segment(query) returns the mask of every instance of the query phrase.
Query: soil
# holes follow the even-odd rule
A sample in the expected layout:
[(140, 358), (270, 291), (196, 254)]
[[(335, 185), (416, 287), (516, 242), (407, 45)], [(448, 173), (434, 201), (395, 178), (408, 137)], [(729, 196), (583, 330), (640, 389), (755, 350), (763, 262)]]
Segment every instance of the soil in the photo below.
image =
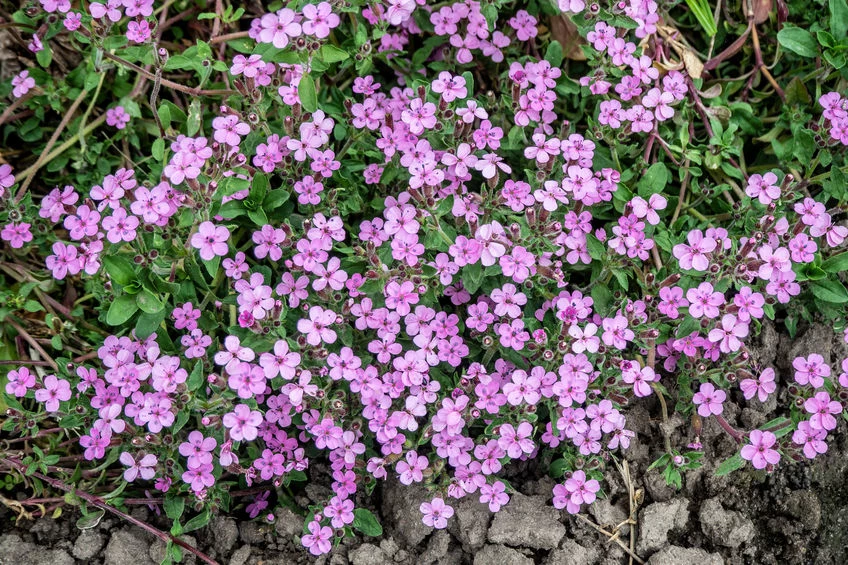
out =
[[(772, 475), (752, 470), (750, 466), (722, 478), (714, 475), (715, 466), (736, 451), (734, 441), (709, 419), (704, 427), (705, 468), (686, 473), (681, 491), (668, 486), (656, 471), (644, 471), (663, 449), (658, 406), (647, 402), (633, 406), (628, 413), (629, 427), (638, 433), (626, 455), (638, 505), (636, 524), (627, 524), (631, 499), (621, 474), (611, 464), (604, 487), (606, 497), (593, 504), (582, 520), (553, 509), (550, 502), (553, 480), (539, 473), (530, 462), (511, 465), (507, 477), (519, 493), (494, 517), (474, 496), (454, 503), (456, 514), (447, 530), (434, 531), (421, 523), (417, 505), (427, 497), (424, 489), (405, 487), (391, 480), (378, 486), (371, 498), (359, 502), (376, 513), (385, 529), (382, 537), (344, 539), (329, 555), (314, 559), (299, 544), (303, 519), (287, 509), (277, 513), (275, 524), (221, 517), (186, 539), (223, 565), (285, 565), (314, 562), (333, 565), (432, 564), (513, 565), (628, 565), (630, 557), (615, 540), (630, 548), (631, 541), (636, 555), (650, 565), (742, 564), (833, 565), (848, 563), (848, 426), (843, 419), (829, 441), (829, 451), (813, 463), (782, 463)], [(143, 531), (107, 515), (97, 527), (82, 532), (75, 528), (76, 515), (69, 511), (59, 518), (14, 525), (12, 513), (0, 509), (0, 565), (75, 565), (155, 565), (161, 558), (165, 547)], [(834, 338), (831, 327), (810, 326), (794, 339), (779, 334), (768, 324), (751, 348), (759, 364), (775, 367), (779, 381), (791, 378), (791, 361), (796, 355), (817, 352), (836, 362), (848, 356), (848, 346)], [(787, 397), (748, 403), (735, 392), (724, 407), (729, 423), (748, 430), (777, 416), (777, 406), (787, 406)], [(674, 445), (682, 446), (691, 440), (688, 422), (673, 419), (669, 424)], [(167, 530), (166, 524), (145, 508), (135, 508), (133, 514)], [(301, 502), (318, 501), (325, 496), (321, 486), (306, 488)], [(313, 485), (320, 485), (327, 470), (312, 468)], [(588, 521), (616, 534), (614, 540), (594, 528)]]

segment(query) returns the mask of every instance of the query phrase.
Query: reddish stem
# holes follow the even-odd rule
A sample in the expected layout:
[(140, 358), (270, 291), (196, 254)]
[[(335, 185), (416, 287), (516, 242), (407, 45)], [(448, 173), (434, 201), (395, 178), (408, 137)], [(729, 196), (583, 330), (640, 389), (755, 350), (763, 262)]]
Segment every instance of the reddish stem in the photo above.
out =
[[(60, 480), (49, 477), (35, 471), (30, 475), (38, 478), (52, 487), (65, 492), (70, 492), (94, 506), (109, 512), (147, 531), (166, 543), (170, 541), (193, 554), (208, 565), (220, 565), (219, 563), (184, 541), (149, 524), (117, 509), (109, 505), (101, 498), (76, 489)], [(23, 474), (27, 467), (15, 458), (7, 457), (0, 460), (7, 465)]]

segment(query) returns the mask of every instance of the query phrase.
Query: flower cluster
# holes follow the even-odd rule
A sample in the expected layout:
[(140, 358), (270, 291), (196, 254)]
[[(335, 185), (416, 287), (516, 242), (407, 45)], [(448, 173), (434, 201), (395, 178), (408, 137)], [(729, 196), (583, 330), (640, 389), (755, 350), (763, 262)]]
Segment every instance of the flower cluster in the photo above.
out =
[[(456, 501), (471, 496), (494, 512), (509, 504), (512, 488), (502, 477), (505, 465), (546, 455), (557, 482), (551, 493), (554, 507), (575, 515), (600, 496), (604, 466), (634, 442), (627, 407), (645, 397), (676, 398), (685, 413), (715, 420), (741, 444), (740, 457), (757, 469), (822, 454), (848, 399), (848, 358), (839, 377), (817, 353), (794, 359), (794, 417), (747, 432), (734, 429), (722, 415), (733, 390), (764, 403), (779, 387), (774, 369), (753, 367), (746, 340), (803, 296), (838, 317), (848, 293), (838, 278), (845, 262), (844, 202), (773, 166), (721, 176), (721, 198), (685, 193), (691, 175), (710, 183), (703, 170), (681, 174), (682, 188), (667, 189), (670, 163), (690, 162), (694, 152), (668, 140), (694, 137), (695, 126), (679, 127), (704, 106), (686, 68), (664, 66), (669, 51), (658, 35), (658, 3), (638, 0), (617, 3), (630, 27), (596, 17), (591, 6), (581, 17), (591, 72), (573, 81), (541, 28), (549, 15), (520, 6), (506, 18), (491, 17), (492, 5), (469, 0), (435, 6), (413, 0), (359, 3), (359, 13), (326, 1), (281, 9), (253, 19), (226, 61), (193, 69), (189, 56), (177, 61), (206, 80), (221, 76), (227, 100), (202, 111), (200, 99), (162, 105), (148, 124), (131, 95), (102, 112), (110, 134), (143, 157), (120, 156), (81, 181), (25, 194), (33, 210), (21, 204), (12, 167), (0, 164), (1, 238), (26, 271), (37, 257), (59, 288), (85, 284), (87, 297), (101, 300), (94, 352), (58, 363), (52, 372), (12, 369), (5, 388), (12, 410), (75, 428), (82, 459), (94, 466), (119, 461), (126, 483), (152, 482), (159, 492), (219, 509), (231, 489), (304, 481), (314, 461), (328, 463), (332, 493), (310, 509), (301, 543), (314, 555), (328, 553), (341, 535), (367, 522), (362, 500), (380, 479), (427, 486), (432, 497), (418, 502), (424, 525), (446, 528)], [(86, 15), (71, 11), (70, 2), (41, 1), (44, 11), (67, 13), (63, 26), (101, 44), (126, 16), (123, 57), (146, 52), (161, 64), (168, 51), (151, 52), (153, 0), (92, 2)], [(820, 99), (835, 140), (848, 128), (842, 97), (837, 94)], [(14, 99), (39, 90), (25, 70), (12, 80)], [(578, 98), (588, 108), (586, 124), (564, 121)], [(250, 516), (259, 517), (270, 505), (267, 490), (246, 506)], [(566, 15), (587, 10), (583, 0), (558, 0)], [(670, 469), (687, 459), (675, 448), (667, 447)], [(703, 117), (710, 139), (721, 124)], [(697, 425), (692, 457), (701, 456)]]

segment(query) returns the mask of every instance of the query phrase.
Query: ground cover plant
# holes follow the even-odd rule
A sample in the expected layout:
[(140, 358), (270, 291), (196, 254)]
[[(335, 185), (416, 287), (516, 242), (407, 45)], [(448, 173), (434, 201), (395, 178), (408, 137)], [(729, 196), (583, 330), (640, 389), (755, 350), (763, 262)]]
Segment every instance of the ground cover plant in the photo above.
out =
[[(848, 342), (845, 147), (848, 142), (848, 102), (845, 98), (848, 4), (841, 0), (814, 7), (780, 1), (711, 3), (540, 1), (428, 2), (410, 0), (259, 3), (42, 0), (0, 10), (15, 69), (2, 84), (0, 195), (3, 444), (0, 463), (7, 487), (31, 496), (1, 499), (21, 516), (44, 516), (76, 504), (86, 528), (108, 511), (125, 517), (132, 504), (151, 504), (173, 521), (170, 533), (149, 528), (169, 543), (166, 560), (180, 561), (188, 546), (176, 537), (204, 526), (214, 514), (240, 511), (273, 522), (275, 505), (292, 505), (313, 461), (330, 465), (333, 493), (323, 504), (297, 510), (304, 516), (303, 544), (314, 556), (326, 553), (346, 535), (379, 535), (380, 523), (362, 504), (381, 479), (424, 484), (431, 496), (415, 502), (427, 527), (446, 528), (457, 499), (471, 496), (497, 513), (514, 489), (501, 472), (511, 461), (534, 460), (559, 481), (550, 494), (552, 506), (575, 515), (603, 494), (604, 471), (628, 456), (628, 405), (656, 397), (659, 419), (681, 414), (692, 424), (688, 443), (675, 445), (667, 435), (654, 463), (672, 486), (706, 457), (699, 438), (704, 421), (713, 418), (739, 445), (718, 473), (761, 471), (823, 454), (848, 401), (848, 358), (829, 366), (817, 350), (795, 358), (791, 381), (756, 363), (746, 344), (768, 318), (794, 336), (800, 324), (825, 321)], [(762, 402), (788, 389), (780, 417), (756, 429), (737, 429), (722, 417), (724, 402)]]

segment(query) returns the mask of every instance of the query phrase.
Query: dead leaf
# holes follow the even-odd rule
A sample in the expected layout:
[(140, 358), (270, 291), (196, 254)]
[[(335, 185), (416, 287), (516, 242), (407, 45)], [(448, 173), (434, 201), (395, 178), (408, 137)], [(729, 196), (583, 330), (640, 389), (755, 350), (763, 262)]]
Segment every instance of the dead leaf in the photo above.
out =
[[(753, 16), (755, 24), (760, 24), (768, 20), (770, 15), (774, 8), (774, 0), (752, 0)], [(746, 13), (748, 9), (746, 4)], [(748, 16), (747, 12), (745, 17)]]
[(682, 50), (683, 62), (690, 77), (697, 79), (702, 77), (704, 66), (699, 57), (691, 50), (687, 48)]
[(719, 97), (721, 95), (722, 89), (720, 84), (716, 83), (709, 88), (703, 91), (699, 91), (702, 99), (710, 99)]
[(579, 61), (587, 60), (580, 46), (587, 43), (580, 35), (576, 26), (570, 19), (563, 15), (552, 17), (550, 21), (550, 25), (551, 37), (562, 45), (564, 57), (572, 60)]

